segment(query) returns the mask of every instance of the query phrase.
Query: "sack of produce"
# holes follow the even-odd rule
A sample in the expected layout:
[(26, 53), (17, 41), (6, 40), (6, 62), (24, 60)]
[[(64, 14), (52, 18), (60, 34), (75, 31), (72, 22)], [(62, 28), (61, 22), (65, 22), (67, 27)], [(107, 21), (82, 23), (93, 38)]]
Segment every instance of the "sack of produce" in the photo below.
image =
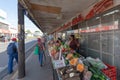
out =
[(107, 67), (99, 58), (93, 59), (95, 58), (87, 57), (86, 60), (93, 66), (98, 68), (99, 69), (106, 69)]

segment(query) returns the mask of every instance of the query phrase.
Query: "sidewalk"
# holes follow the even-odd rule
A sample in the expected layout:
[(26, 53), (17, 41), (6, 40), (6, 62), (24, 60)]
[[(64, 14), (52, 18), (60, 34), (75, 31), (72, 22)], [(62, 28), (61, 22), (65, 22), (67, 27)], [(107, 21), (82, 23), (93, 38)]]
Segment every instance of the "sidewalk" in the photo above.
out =
[[(47, 61), (45, 65), (42, 67), (41, 68), (38, 60), (38, 56), (33, 54), (33, 51), (32, 54), (27, 58), (26, 63), (26, 74), (25, 78), (19, 80), (53, 80), (53, 76), (52, 65), (50, 60), (50, 56), (49, 58), (48, 53), (46, 53), (46, 57)], [(2, 79), (5, 80), (18, 80), (17, 77), (18, 76), (17, 73), (19, 72), (16, 71), (12, 76)]]

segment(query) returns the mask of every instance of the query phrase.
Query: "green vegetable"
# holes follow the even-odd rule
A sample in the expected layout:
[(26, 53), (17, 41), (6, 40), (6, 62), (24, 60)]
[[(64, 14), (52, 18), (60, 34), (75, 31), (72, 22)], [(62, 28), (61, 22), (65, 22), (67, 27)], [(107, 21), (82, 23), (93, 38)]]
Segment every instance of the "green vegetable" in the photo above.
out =
[(67, 60), (65, 60), (65, 64), (68, 65), (69, 63), (69, 61)]
[(67, 55), (68, 54), (63, 54), (64, 59)]
[(106, 80), (106, 78), (98, 68), (94, 67), (90, 67), (89, 69), (93, 74), (91, 80)]
[(99, 78), (99, 75), (95, 74), (92, 76), (95, 78)]
[(80, 54), (76, 53), (75, 52), (73, 56), (76, 58), (79, 58), (80, 56)]
[(89, 69), (92, 73), (97, 74), (95, 70), (94, 69), (90, 67)]

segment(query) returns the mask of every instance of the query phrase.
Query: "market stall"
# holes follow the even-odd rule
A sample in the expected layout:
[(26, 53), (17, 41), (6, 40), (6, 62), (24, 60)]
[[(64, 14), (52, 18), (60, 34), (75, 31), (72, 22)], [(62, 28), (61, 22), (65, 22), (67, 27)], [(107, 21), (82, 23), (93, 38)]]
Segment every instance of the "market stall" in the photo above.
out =
[[(55, 41), (50, 41), (48, 45), (49, 45), (49, 51), (53, 65), (53, 70), (57, 73), (54, 73), (54, 75), (56, 74), (58, 79), (56, 80), (116, 80), (116, 67), (112, 66), (108, 64), (106, 64), (103, 62), (98, 58), (86, 57), (86, 58), (83, 56), (79, 54), (81, 53), (76, 53), (76, 51), (72, 50), (67, 43), (62, 43), (58, 44), (57, 45)], [(54, 77), (56, 77), (55, 75)]]

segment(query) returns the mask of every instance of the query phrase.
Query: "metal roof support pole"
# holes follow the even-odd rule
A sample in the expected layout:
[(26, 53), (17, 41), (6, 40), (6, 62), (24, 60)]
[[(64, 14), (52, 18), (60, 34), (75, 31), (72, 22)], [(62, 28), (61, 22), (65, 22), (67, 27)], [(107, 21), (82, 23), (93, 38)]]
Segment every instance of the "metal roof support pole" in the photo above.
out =
[(20, 79), (24, 77), (25, 77), (25, 39), (24, 41), (25, 38), (24, 33), (25, 35), (24, 28), (24, 9), (20, 3), (18, 1), (18, 78)]

